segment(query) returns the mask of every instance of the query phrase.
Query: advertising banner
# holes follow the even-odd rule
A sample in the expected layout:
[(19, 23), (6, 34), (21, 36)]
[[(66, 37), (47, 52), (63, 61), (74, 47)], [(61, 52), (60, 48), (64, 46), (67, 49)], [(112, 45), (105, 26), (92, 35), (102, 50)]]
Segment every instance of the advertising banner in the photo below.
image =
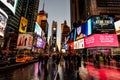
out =
[(3, 37), (4, 37), (4, 32), (6, 27), (8, 16), (0, 7), (0, 36)]
[(78, 41), (74, 41), (74, 49), (78, 49)]
[(85, 48), (84, 45), (84, 38), (79, 40), (78, 41), (78, 49), (82, 49)]
[(28, 20), (26, 18), (22, 17), (21, 17), (19, 29), (19, 32), (24, 33), (26, 33), (27, 28), (28, 24)]
[(92, 17), (92, 20), (93, 32), (95, 34), (107, 33), (114, 34), (115, 33), (114, 24), (114, 19), (111, 17), (105, 16), (101, 17), (97, 16), (98, 17)]
[(42, 30), (38, 23), (36, 21), (35, 27), (35, 31), (34, 31), (37, 35), (42, 36)]
[(78, 40), (84, 37), (92, 34), (92, 24), (91, 19), (88, 19), (86, 22), (78, 27), (77, 26), (76, 35), (76, 40)]
[(72, 41), (71, 42), (76, 40), (76, 29), (74, 29), (69, 33), (68, 37), (69, 35), (68, 41)]
[(117, 35), (120, 35), (120, 20), (119, 20), (115, 22), (114, 23), (115, 27), (115, 31)]
[(84, 38), (79, 40), (78, 40), (74, 42), (74, 49), (83, 49), (84, 47)]
[(32, 47), (33, 36), (29, 34), (19, 34), (17, 44), (17, 48), (24, 49), (31, 49)]
[(72, 43), (68, 43), (69, 49), (69, 50), (73, 50), (74, 48), (74, 42), (70, 42)]
[(0, 2), (1, 2), (12, 11), (13, 14), (15, 14), (15, 12), (18, 0), (0, 0)]
[(87, 48), (92, 47), (96, 47), (99, 46), (97, 47), (101, 46), (114, 47), (118, 47), (119, 46), (118, 39), (116, 34), (96, 34), (92, 35), (88, 37), (85, 38), (85, 47)]
[(37, 41), (36, 47), (40, 48), (44, 48), (44, 44), (45, 44), (43, 39), (40, 37), (39, 38), (38, 36)]

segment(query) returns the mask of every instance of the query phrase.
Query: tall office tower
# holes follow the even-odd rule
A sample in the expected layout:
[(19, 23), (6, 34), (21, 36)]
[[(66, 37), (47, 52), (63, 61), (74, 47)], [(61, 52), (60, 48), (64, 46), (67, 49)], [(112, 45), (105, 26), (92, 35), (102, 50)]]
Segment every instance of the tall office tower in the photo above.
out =
[(61, 24), (62, 29), (61, 27), (62, 31), (62, 40), (61, 38), (62, 42), (61, 40), (62, 44), (66, 44), (67, 39), (66, 41), (68, 34), (69, 36), (70, 31), (70, 27), (68, 26), (66, 21), (63, 21), (65, 22)]
[(48, 31), (48, 22), (47, 21), (48, 13), (45, 12), (44, 9), (40, 11), (39, 12), (37, 16), (37, 22), (44, 32), (46, 37), (47, 37)]
[[(70, 0), (70, 7), (71, 11), (70, 9), (71, 13), (71, 25), (73, 25), (73, 23), (74, 23), (79, 20), (80, 20), (80, 8), (81, 4), (80, 6), (80, 0)], [(73, 26), (71, 26), (71, 29), (73, 29)]]
[(22, 8), (22, 4), (24, 0), (18, 0), (16, 7), (15, 14), (10, 14), (8, 15), (8, 19), (6, 29), (6, 36), (10, 35), (7, 33), (12, 32), (18, 32), (19, 24), (20, 19), (21, 15)]
[[(25, 11), (23, 11), (24, 15), (26, 17), (26, 19), (28, 19), (28, 28), (27, 28), (27, 32), (33, 32), (34, 31), (35, 22), (36, 22), (37, 14), (38, 14), (38, 6), (39, 6), (39, 0), (24, 0), (23, 6), (25, 7), (23, 9), (25, 9)], [(27, 4), (26, 6), (25, 4)], [(25, 6), (24, 6), (25, 5)]]
[(94, 15), (108, 15), (113, 16), (117, 19), (118, 18), (120, 18), (120, 0), (72, 0), (70, 1), (71, 11), (71, 24), (72, 24), (76, 21), (81, 20), (85, 20), (91, 16)]
[(16, 10), (14, 16), (13, 14), (7, 15), (9, 16), (8, 20), (7, 24), (8, 22), (6, 30), (7, 34), (9, 32), (18, 32), (19, 27), (20, 23), (21, 16), (25, 17), (28, 21), (28, 27), (27, 32), (33, 32), (34, 31), (34, 27), (35, 23), (38, 10), (39, 0), (18, 0), (17, 7), (16, 5)]
[(119, 18), (120, 18), (120, 0), (83, 0), (85, 1), (84, 4), (85, 2), (84, 6), (85, 8), (83, 14), (82, 13), (83, 18), (87, 19), (88, 18), (93, 15), (106, 15), (115, 17), (116, 19)]
[(56, 51), (57, 47), (56, 48), (57, 42), (56, 44), (57, 40), (56, 42), (57, 38), (57, 23), (58, 22), (54, 21), (52, 23), (52, 47), (53, 51)]
[[(8, 15), (8, 19), (6, 28), (5, 32), (6, 30), (5, 39), (5, 43), (8, 43), (8, 38), (10, 38), (10, 36), (11, 32), (16, 33), (14, 34), (15, 36), (13, 37), (18, 37), (15, 35), (19, 33), (20, 20), (22, 16), (28, 20), (28, 23), (27, 32), (33, 32), (34, 30), (34, 26), (35, 24), (38, 11), (39, 0), (18, 0), (18, 2), (16, 6), (15, 14), (10, 14)], [(10, 44), (11, 42), (11, 46), (14, 42), (15, 44), (13, 45), (16, 45), (16, 42), (14, 40), (11, 39), (16, 39), (15, 38), (11, 38)], [(8, 45), (6, 44), (3, 46), (5, 47)], [(12, 34), (11, 36), (12, 37)]]

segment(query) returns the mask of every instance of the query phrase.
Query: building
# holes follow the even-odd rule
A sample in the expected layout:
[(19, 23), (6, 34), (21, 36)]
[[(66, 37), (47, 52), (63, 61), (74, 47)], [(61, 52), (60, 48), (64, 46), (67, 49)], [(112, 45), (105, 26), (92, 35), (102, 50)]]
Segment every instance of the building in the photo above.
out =
[[(7, 44), (4, 44), (4, 48), (6, 48), (8, 41), (8, 40), (10, 37), (11, 31), (13, 35), (14, 33), (16, 36), (16, 38), (12, 38), (11, 36), (11, 40), (12, 41), (14, 42), (12, 43), (13, 42), (10, 42), (12, 46), (12, 44), (14, 43), (14, 48), (15, 47), (16, 47), (17, 40), (17, 36), (16, 34), (20, 33), (19, 32), (19, 29), (21, 17), (23, 17), (27, 19), (28, 21), (28, 26), (27, 24), (28, 28), (27, 26), (27, 32), (34, 32), (34, 28), (37, 16), (39, 3), (39, 0), (34, 0), (36, 1), (30, 0), (18, 0), (15, 11), (14, 15), (13, 13), (8, 14), (8, 19), (6, 28), (5, 33), (5, 43)], [(15, 41), (13, 40), (12, 40), (12, 39), (16, 39)]]
[[(4, 23), (4, 27), (3, 31), (1, 30), (0, 29), (0, 34), (2, 37), (3, 42), (4, 40), (3, 44), (4, 43), (2, 47), (3, 47), (3, 49), (5, 44), (7, 47), (7, 43), (9, 39), (8, 36), (9, 38), (8, 32), (14, 32), (12, 31), (17, 32), (17, 28), (18, 30), (17, 26), (19, 25), (20, 14), (19, 16), (21, 10), (22, 10), (20, 7), (20, 5), (22, 1), (20, 0), (19, 1), (17, 0), (14, 1), (14, 5), (13, 2), (13, 1), (8, 2), (10, 1), (7, 2), (6, 0), (1, 0), (0, 3), (0, 17), (1, 17), (5, 18), (3, 19)], [(3, 23), (1, 21), (0, 19), (0, 23)], [(2, 31), (2, 35), (1, 33)]]
[[(37, 16), (38, 12), (39, 0), (24, 0), (23, 5), (27, 5), (23, 7), (23, 10), (26, 9), (26, 11), (22, 11), (23, 14), (24, 12), (24, 16), (26, 17), (27, 20), (28, 18), (28, 25), (27, 32), (33, 32), (34, 30), (34, 28)], [(23, 16), (23, 15), (22, 14), (22, 16)]]
[(62, 29), (61, 27), (62, 31), (62, 39), (61, 40), (62, 44), (65, 44), (66, 42), (67, 36), (69, 35), (70, 31), (70, 27), (68, 26), (66, 21), (63, 21), (65, 22), (61, 24)]
[[(71, 13), (70, 11), (71, 15), (71, 26), (72, 24), (71, 29), (73, 29), (73, 24), (77, 21), (81, 19), (81, 12), (82, 14), (84, 9), (82, 8), (85, 8), (81, 5), (84, 4), (84, 0), (70, 0), (70, 7), (71, 11), (70, 9)], [(81, 7), (83, 10), (80, 10)]]
[(71, 24), (72, 24), (77, 21), (79, 20), (83, 20), (83, 21), (90, 17), (94, 15), (107, 15), (114, 16), (116, 20), (117, 19), (120, 18), (120, 10), (119, 6), (120, 8), (119, 4), (120, 6), (120, 1), (118, 0), (70, 0), (71, 14)]
[(51, 35), (52, 39), (52, 43), (51, 48), (52, 46), (52, 51), (56, 51), (57, 47), (56, 44), (57, 46), (57, 40), (56, 42), (57, 38), (57, 23), (58, 22), (54, 21), (52, 23), (52, 37)]
[(37, 16), (37, 21), (36, 21), (40, 26), (44, 32), (45, 33), (45, 37), (47, 37), (48, 33), (48, 25), (47, 18), (48, 14), (43, 10), (39, 11), (39, 12)]

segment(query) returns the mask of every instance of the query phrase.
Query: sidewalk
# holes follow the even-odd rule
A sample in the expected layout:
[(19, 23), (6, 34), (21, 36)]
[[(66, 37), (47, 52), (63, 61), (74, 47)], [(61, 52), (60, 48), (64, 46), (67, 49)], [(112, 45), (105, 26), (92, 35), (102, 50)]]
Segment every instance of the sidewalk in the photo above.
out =
[(83, 66), (83, 61), (81, 61), (81, 67), (79, 67), (79, 75), (82, 80), (88, 80), (88, 73), (87, 69)]
[[(108, 64), (104, 65), (105, 64), (100, 64), (100, 68), (104, 68), (115, 69), (119, 69), (120, 71), (120, 67), (118, 67), (114, 64), (117, 64), (115, 62), (111, 62), (111, 65), (106, 65)], [(94, 66), (94, 63), (92, 62), (86, 62), (86, 65), (89, 65)]]

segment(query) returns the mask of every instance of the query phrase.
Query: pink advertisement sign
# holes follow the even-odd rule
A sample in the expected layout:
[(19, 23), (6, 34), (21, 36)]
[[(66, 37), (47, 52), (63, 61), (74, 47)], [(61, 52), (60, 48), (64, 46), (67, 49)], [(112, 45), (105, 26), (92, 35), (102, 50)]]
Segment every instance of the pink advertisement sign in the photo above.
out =
[(118, 47), (119, 46), (118, 39), (116, 34), (95, 34), (90, 36), (85, 38), (85, 46), (86, 48), (93, 47), (101, 46), (105, 46), (108, 47), (106, 46), (114, 47)]

